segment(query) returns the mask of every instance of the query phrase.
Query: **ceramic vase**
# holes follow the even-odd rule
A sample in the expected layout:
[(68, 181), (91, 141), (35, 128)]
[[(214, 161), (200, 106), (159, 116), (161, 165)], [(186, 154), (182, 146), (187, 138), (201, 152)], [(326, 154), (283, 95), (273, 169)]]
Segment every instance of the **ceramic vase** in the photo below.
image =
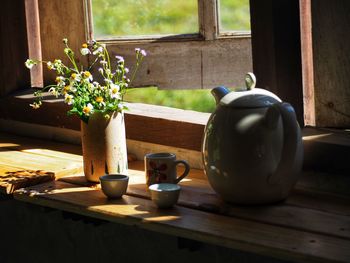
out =
[(110, 113), (110, 118), (106, 119), (104, 115), (100, 113), (95, 113), (90, 116), (88, 123), (81, 121), (82, 147), (83, 153), (84, 173), (87, 180), (91, 182), (99, 182), (99, 177), (106, 174), (127, 174), (128, 165), (127, 160), (127, 154), (125, 130), (124, 114), (119, 112)]

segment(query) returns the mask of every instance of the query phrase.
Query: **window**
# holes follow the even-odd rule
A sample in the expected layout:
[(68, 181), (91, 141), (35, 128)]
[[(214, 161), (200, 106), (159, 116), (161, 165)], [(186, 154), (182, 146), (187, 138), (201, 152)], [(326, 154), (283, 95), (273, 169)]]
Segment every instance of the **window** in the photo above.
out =
[(166, 35), (198, 33), (198, 11), (197, 0), (181, 0), (179, 1), (167, 0), (92, 0), (93, 27), (94, 33), (94, 37), (97, 39), (121, 37), (135, 37), (143, 35)]
[[(243, 79), (246, 72), (252, 70), (250, 35), (247, 31), (234, 32), (224, 37), (218, 32), (219, 1), (213, 0), (187, 0), (173, 1), (161, 0), (146, 1), (140, 0), (126, 1), (110, 1), (92, 0), (86, 2), (87, 10), (87, 29), (89, 38), (95, 38), (106, 43), (112, 55), (122, 55), (126, 57), (126, 61), (130, 61), (134, 47), (141, 47), (148, 51), (149, 56), (134, 82), (134, 86), (156, 86), (161, 89), (210, 89), (218, 85), (225, 85), (230, 87), (243, 85)], [(134, 20), (140, 10), (140, 4), (142, 8), (142, 15)], [(224, 6), (237, 0), (223, 1)], [(248, 1), (244, 0), (245, 4), (246, 10)], [(129, 12), (136, 15), (125, 15)], [(181, 14), (181, 19), (177, 18)], [(114, 38), (110, 34), (115, 34)]]
[[(135, 86), (156, 86), (162, 89), (209, 89), (219, 85), (225, 85), (231, 87), (242, 85), (245, 73), (251, 70), (251, 52), (249, 35), (250, 25), (249, 0), (230, 0), (212, 1), (182, 0), (175, 1), (169, 0), (153, 0), (149, 1), (141, 0), (92, 0), (88, 3), (90, 15), (89, 29), (91, 38), (106, 42), (109, 46), (109, 50), (119, 55), (128, 56), (128, 52), (132, 51), (134, 46), (141, 45), (150, 55), (145, 61), (146, 65), (141, 68), (141, 72), (136, 80)], [(149, 94), (154, 100), (147, 100), (143, 102), (179, 107), (172, 101), (167, 102), (166, 97), (192, 96), (190, 92), (182, 91), (163, 91), (157, 92), (153, 90), (132, 91), (128, 97), (132, 101), (139, 101)], [(203, 107), (194, 102), (192, 105), (184, 106), (184, 108), (209, 112), (213, 110), (215, 102), (210, 95), (199, 91), (195, 91), (196, 97), (200, 97), (208, 107)]]

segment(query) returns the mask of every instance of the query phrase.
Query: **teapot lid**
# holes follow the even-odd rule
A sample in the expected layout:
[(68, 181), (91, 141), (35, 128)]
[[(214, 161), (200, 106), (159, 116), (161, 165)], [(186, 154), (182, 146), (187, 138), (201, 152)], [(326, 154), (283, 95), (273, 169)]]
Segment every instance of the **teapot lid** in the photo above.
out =
[(220, 101), (220, 105), (223, 105), (236, 108), (255, 108), (266, 107), (277, 102), (281, 102), (280, 98), (271, 92), (260, 88), (255, 88), (256, 83), (256, 79), (254, 73), (247, 73), (245, 80), (246, 85), (247, 89), (243, 91), (235, 91), (227, 93)]

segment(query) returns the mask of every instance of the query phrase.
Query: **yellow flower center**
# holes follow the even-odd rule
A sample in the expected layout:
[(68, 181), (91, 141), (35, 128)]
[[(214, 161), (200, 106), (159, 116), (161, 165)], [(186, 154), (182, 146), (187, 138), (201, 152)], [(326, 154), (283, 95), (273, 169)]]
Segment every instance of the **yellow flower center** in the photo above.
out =
[(85, 78), (89, 78), (91, 75), (92, 74), (88, 71), (85, 71), (83, 74)]
[(88, 46), (85, 42), (83, 45), (82, 43), (82, 48), (87, 48)]
[(112, 93), (115, 94), (119, 91), (118, 90), (117, 88), (112, 88)]
[(89, 107), (85, 106), (83, 109), (83, 112), (86, 114), (90, 113), (91, 109)]
[(103, 97), (100, 96), (95, 99), (97, 101), (95, 102), (102, 103), (104, 101)]
[(65, 86), (63, 90), (63, 92), (64, 94), (68, 92), (70, 90), (70, 86)]
[(61, 82), (61, 78), (60, 77), (56, 77), (55, 82), (57, 83)]

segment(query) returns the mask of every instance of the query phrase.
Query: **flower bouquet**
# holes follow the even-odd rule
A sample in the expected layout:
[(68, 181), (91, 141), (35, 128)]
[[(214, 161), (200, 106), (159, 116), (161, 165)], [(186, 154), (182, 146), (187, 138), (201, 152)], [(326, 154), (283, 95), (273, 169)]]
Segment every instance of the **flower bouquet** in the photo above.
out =
[[(35, 92), (36, 100), (30, 105), (35, 109), (39, 108), (42, 104), (42, 92), (48, 91), (57, 97), (63, 95), (65, 103), (72, 106), (67, 114), (77, 114), (83, 121), (87, 123), (90, 115), (96, 112), (102, 112), (107, 119), (110, 112), (121, 112), (127, 108), (123, 101), (123, 97), (132, 82), (141, 63), (146, 54), (145, 50), (138, 48), (135, 49), (136, 55), (136, 63), (130, 78), (128, 78), (129, 70), (125, 65), (124, 57), (119, 56), (115, 56), (114, 61), (112, 61), (104, 44), (94, 41), (82, 44), (80, 51), (82, 56), (93, 56), (92, 63), (86, 69), (81, 65), (77, 64), (73, 50), (68, 45), (68, 39), (62, 39), (65, 46), (64, 51), (72, 65), (66, 66), (59, 58), (53, 61), (41, 61), (33, 59), (28, 59), (24, 64), (30, 69), (39, 63), (45, 63), (48, 69), (56, 72), (57, 74), (54, 84), (46, 86), (45, 88)], [(99, 82), (94, 79), (91, 71), (94, 66), (97, 66), (101, 81)], [(114, 69), (112, 63), (112, 62), (114, 62)]]
[[(67, 38), (62, 40), (65, 46), (64, 51), (70, 62), (70, 66), (65, 65), (59, 58), (52, 61), (41, 61), (32, 59), (28, 59), (24, 64), (29, 68), (31, 68), (39, 63), (45, 63), (49, 69), (57, 73), (55, 83), (35, 92), (36, 99), (31, 105), (35, 110), (42, 105), (43, 91), (48, 91), (57, 97), (63, 96), (65, 103), (71, 106), (67, 114), (75, 114), (79, 116), (81, 120), (81, 124), (84, 171), (85, 176), (88, 181), (99, 182), (99, 177), (106, 174), (122, 173), (126, 175), (128, 166), (127, 159), (125, 128), (123, 111), (127, 108), (123, 100), (123, 97), (127, 91), (136, 74), (137, 70), (146, 54), (144, 50), (136, 48), (136, 62), (129, 79), (129, 70), (125, 65), (124, 57), (116, 56), (111, 59), (105, 45), (95, 41), (87, 44), (83, 44), (80, 50), (81, 56), (90, 56), (92, 63), (86, 68), (78, 64), (73, 51), (69, 46)], [(96, 80), (91, 73), (94, 66), (98, 67), (97, 73), (100, 81)]]

